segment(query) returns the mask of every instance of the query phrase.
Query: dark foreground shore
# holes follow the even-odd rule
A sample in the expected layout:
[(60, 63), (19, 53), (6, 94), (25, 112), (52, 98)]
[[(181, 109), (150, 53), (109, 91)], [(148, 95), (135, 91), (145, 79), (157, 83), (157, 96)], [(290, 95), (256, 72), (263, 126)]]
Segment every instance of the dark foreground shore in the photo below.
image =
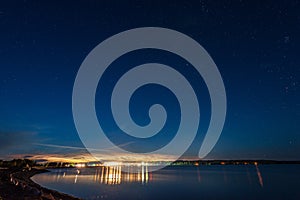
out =
[(72, 197), (72, 196), (42, 187), (29, 178), (36, 174), (47, 172), (47, 170), (43, 169), (38, 169), (32, 168), (31, 170), (14, 168), (10, 169), (0, 169), (0, 200), (15, 200), (19, 199), (32, 200), (79, 200), (79, 198)]

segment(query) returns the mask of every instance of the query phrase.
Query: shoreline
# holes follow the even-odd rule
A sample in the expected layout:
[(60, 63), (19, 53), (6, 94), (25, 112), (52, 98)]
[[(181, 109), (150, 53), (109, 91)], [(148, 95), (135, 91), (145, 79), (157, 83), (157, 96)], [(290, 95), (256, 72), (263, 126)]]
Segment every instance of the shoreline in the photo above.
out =
[(31, 177), (37, 174), (42, 173), (49, 172), (45, 169), (40, 169), (34, 168), (30, 169), (14, 168), (9, 168), (5, 169), (0, 167), (0, 200), (15, 200), (19, 199), (42, 200), (40, 199), (47, 200), (80, 200), (80, 198), (74, 197), (70, 195), (46, 188), (43, 187), (31, 180)]

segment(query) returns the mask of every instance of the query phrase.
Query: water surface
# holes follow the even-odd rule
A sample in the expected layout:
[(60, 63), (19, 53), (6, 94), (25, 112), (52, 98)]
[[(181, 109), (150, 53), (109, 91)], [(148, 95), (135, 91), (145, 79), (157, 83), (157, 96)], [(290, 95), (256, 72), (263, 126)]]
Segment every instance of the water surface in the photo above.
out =
[(300, 165), (232, 165), (217, 165), (215, 166), (171, 166), (155, 172), (148, 172), (147, 166), (140, 166), (140, 173), (135, 174), (122, 172), (120, 166), (111, 167), (55, 169), (48, 173), (38, 174), (31, 179), (45, 187), (76, 196), (85, 199), (229, 199), (300, 199)]

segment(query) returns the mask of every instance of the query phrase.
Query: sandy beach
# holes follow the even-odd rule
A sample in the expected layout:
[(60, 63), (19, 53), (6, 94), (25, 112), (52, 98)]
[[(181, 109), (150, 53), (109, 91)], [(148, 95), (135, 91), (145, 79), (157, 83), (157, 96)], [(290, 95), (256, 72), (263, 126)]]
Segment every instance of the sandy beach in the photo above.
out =
[(48, 172), (46, 169), (40, 169), (32, 168), (31, 170), (27, 169), (13, 168), (7, 169), (9, 168), (0, 168), (0, 200), (18, 200), (16, 199), (34, 200), (79, 200), (79, 198), (72, 197), (72, 196), (42, 187), (36, 183), (29, 178), (35, 175), (35, 174)]

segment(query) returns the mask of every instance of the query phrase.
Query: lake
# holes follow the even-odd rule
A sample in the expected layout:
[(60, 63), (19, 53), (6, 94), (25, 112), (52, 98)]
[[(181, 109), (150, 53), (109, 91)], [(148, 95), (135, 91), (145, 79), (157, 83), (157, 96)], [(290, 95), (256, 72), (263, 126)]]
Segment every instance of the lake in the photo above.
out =
[(89, 168), (80, 168), (52, 169), (51, 172), (35, 175), (32, 180), (45, 187), (85, 199), (187, 199), (300, 199), (300, 165), (285, 165), (222, 165), (200, 166), (170, 166), (155, 172), (148, 172), (148, 166), (140, 166), (140, 173), (130, 173), (121, 171), (121, 166)]

